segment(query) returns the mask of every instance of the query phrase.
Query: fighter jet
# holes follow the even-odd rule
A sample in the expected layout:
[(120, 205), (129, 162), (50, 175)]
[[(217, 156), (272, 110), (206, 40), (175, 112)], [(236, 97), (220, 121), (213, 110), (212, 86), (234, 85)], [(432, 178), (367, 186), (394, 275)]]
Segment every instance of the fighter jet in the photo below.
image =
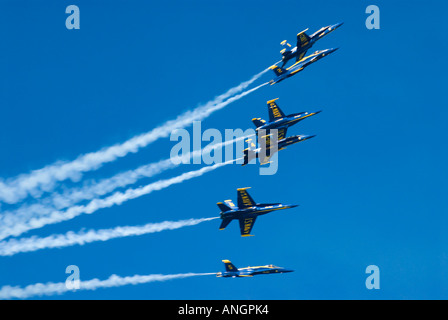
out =
[(255, 202), (246, 190), (250, 188), (239, 188), (237, 191), (238, 198), (237, 199), (237, 207), (233, 204), (232, 200), (226, 200), (224, 202), (218, 202), (217, 204), (221, 211), (220, 215), (222, 222), (220, 226), (220, 230), (224, 230), (232, 220), (237, 219), (239, 220), (241, 236), (251, 236), (251, 231), (257, 217), (268, 213), (274, 211), (297, 207), (297, 205), (286, 205), (278, 203), (255, 203)]
[(225, 265), (226, 272), (217, 272), (217, 277), (251, 277), (255, 275), (267, 274), (278, 273), (284, 273), (293, 272), (294, 270), (287, 269), (280, 267), (275, 266), (271, 264), (271, 265), (262, 266), (248, 267), (238, 269), (228, 260), (221, 260)]
[(252, 141), (252, 139), (248, 139), (245, 141), (249, 144), (249, 148), (244, 149), (244, 153), (242, 166), (245, 166), (253, 160), (258, 158), (260, 165), (264, 165), (269, 163), (272, 156), (278, 151), (286, 149), (287, 146), (310, 139), (316, 136), (314, 135), (298, 135), (292, 136), (285, 138), (279, 138), (280, 134), (284, 136), (286, 132), (286, 128), (278, 129), (271, 129), (269, 134), (261, 135), (263, 131), (258, 132), (257, 136), (259, 143), (258, 149)]
[(292, 76), (301, 71), (308, 66), (326, 56), (332, 53), (339, 48), (334, 48), (328, 49), (318, 51), (300, 60), (290, 67), (286, 69), (280, 67), (276, 65), (271, 66), (270, 69), (274, 71), (276, 78), (275, 78), (269, 82), (271, 86), (272, 85)]
[(306, 34), (307, 29), (297, 34), (297, 46), (293, 48), (291, 46), (286, 40), (282, 41), (281, 44), (283, 48), (280, 52), (282, 55), (282, 69), (286, 64), (287, 62), (293, 58), (296, 58), (296, 62), (302, 60), (308, 50), (313, 46), (316, 41), (340, 27), (343, 23), (343, 22), (332, 25), (324, 27), (319, 30), (311, 35), (310, 36)]
[(280, 108), (275, 101), (279, 98), (267, 101), (268, 110), (269, 114), (269, 123), (260, 118), (256, 118), (252, 119), (252, 121), (256, 127), (257, 134), (262, 130), (266, 130), (266, 133), (269, 133), (270, 129), (278, 129), (278, 139), (280, 140), (285, 138), (286, 134), (288, 128), (309, 117), (317, 114), (322, 111), (310, 112), (303, 112), (291, 114), (286, 116)]

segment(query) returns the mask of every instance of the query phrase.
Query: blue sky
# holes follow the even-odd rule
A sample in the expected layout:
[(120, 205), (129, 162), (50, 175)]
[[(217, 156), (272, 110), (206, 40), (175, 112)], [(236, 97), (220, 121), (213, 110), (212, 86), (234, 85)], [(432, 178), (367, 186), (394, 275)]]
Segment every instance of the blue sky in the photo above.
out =
[[(300, 203), (299, 207), (259, 218), (253, 230), (254, 237), (240, 238), (236, 221), (224, 231), (218, 231), (218, 220), (183, 229), (67, 248), (45, 250), (0, 258), (0, 286), (66, 281), (65, 267), (74, 264), (80, 267), (81, 280), (154, 273), (217, 272), (223, 268), (221, 259), (229, 259), (237, 266), (272, 264), (294, 269), (295, 273), (240, 279), (225, 279), (208, 276), (93, 291), (83, 291), (45, 298), (72, 299), (448, 299), (447, 204), (446, 94), (445, 15), (448, 5), (441, 1), (319, 1), (314, 4), (306, 1), (150, 1), (3, 1), (0, 16), (2, 35), (0, 94), (0, 177), (5, 179), (92, 151), (121, 142), (153, 128), (231, 88), (279, 60), (280, 41), (287, 39), (293, 44), (297, 32), (309, 27), (311, 33), (323, 26), (342, 21), (346, 24), (316, 44), (314, 50), (336, 47), (340, 50), (280, 84), (263, 88), (213, 114), (202, 123), (202, 128), (249, 128), (253, 117), (267, 118), (266, 100), (280, 97), (279, 104), (286, 113), (320, 110), (324, 111), (289, 130), (288, 134), (317, 134), (316, 138), (280, 152), (278, 174), (260, 177), (257, 166), (226, 166), (201, 177), (117, 206), (25, 234), (42, 236), (74, 230), (144, 224), (153, 222), (217, 216), (217, 201), (236, 198), (236, 188), (251, 186), (251, 196), (258, 202)], [(144, 149), (85, 175), (85, 179), (99, 179), (167, 157), (174, 143), (164, 138)], [(81, 30), (65, 29), (65, 7), (76, 3), (81, 10)], [(365, 268), (373, 263), (381, 270), (381, 290), (365, 289)], [(365, 8), (372, 3), (381, 9), (381, 30), (367, 30)], [(137, 186), (201, 167), (188, 165), (139, 182)], [(65, 181), (60, 188), (68, 188), (76, 183)], [(271, 80), (270, 72), (256, 83)]]

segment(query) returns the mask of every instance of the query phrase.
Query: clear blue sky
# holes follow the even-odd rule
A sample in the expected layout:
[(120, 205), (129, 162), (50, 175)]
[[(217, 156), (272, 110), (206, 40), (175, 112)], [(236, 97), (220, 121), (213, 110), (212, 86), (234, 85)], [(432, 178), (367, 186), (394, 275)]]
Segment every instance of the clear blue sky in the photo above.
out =
[[(260, 217), (253, 230), (254, 237), (240, 238), (236, 221), (224, 231), (218, 231), (218, 220), (178, 230), (61, 249), (45, 250), (0, 258), (0, 286), (66, 281), (65, 266), (79, 265), (82, 280), (139, 274), (222, 271), (221, 259), (229, 259), (237, 266), (272, 264), (294, 269), (295, 273), (240, 279), (224, 279), (211, 276), (93, 291), (80, 291), (50, 298), (67, 299), (387, 299), (448, 298), (447, 176), (446, 21), (447, 3), (440, 1), (157, 1), (7, 1), (1, 1), (0, 22), (2, 36), (0, 92), (0, 177), (6, 178), (124, 141), (215, 97), (279, 60), (280, 41), (287, 39), (294, 44), (295, 34), (308, 27), (313, 32), (323, 26), (342, 21), (346, 24), (316, 44), (314, 50), (336, 47), (340, 50), (279, 85), (263, 88), (217, 112), (203, 122), (203, 128), (250, 128), (252, 117), (267, 117), (266, 101), (277, 97), (285, 113), (320, 110), (324, 111), (289, 130), (289, 134), (317, 134), (316, 138), (281, 151), (277, 175), (260, 177), (257, 166), (227, 166), (199, 178), (105, 210), (25, 234), (42, 236), (74, 230), (143, 224), (153, 222), (217, 216), (217, 201), (236, 198), (236, 188), (250, 186), (255, 201), (301, 204), (297, 208)], [(98, 179), (167, 157), (173, 143), (164, 138), (137, 153), (85, 175), (86, 179)], [(76, 3), (81, 10), (81, 30), (65, 29), (65, 7)], [(365, 289), (365, 268), (373, 263), (381, 270), (381, 290)], [(365, 8), (374, 3), (381, 9), (381, 30), (367, 30)], [(189, 165), (164, 173), (160, 178), (171, 177), (201, 166)], [(270, 80), (270, 73), (257, 83)], [(158, 179), (140, 180), (139, 185)]]

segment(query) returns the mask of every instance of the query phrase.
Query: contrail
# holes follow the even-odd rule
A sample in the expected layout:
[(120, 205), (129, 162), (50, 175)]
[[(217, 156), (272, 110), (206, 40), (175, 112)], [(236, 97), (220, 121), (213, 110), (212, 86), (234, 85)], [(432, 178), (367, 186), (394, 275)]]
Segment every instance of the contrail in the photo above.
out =
[(46, 225), (60, 222), (72, 219), (82, 214), (90, 214), (100, 209), (111, 207), (115, 205), (120, 205), (125, 202), (151, 193), (168, 187), (174, 184), (178, 184), (190, 179), (201, 176), (206, 173), (239, 160), (238, 159), (220, 163), (218, 163), (211, 166), (207, 166), (200, 169), (184, 173), (178, 176), (169, 179), (161, 180), (155, 182), (135, 189), (130, 188), (123, 192), (117, 192), (103, 199), (95, 199), (84, 205), (79, 205), (71, 207), (65, 211), (53, 211), (48, 217), (34, 218), (28, 221), (16, 224), (10, 228), (0, 229), (0, 239), (3, 239), (9, 236), (17, 236), (29, 230), (40, 228)]
[(214, 112), (256, 90), (267, 83), (242, 93), (236, 96), (233, 95), (244, 90), (251, 84), (270, 69), (265, 69), (248, 80), (218, 96), (204, 105), (201, 105), (192, 110), (185, 112), (173, 120), (169, 120), (160, 126), (146, 133), (134, 137), (128, 140), (123, 143), (104, 148), (98, 151), (85, 154), (70, 162), (58, 162), (27, 174), (23, 174), (5, 181), (0, 181), (0, 201), (12, 204), (16, 203), (30, 195), (38, 198), (44, 192), (48, 192), (54, 189), (58, 181), (63, 181), (67, 179), (79, 180), (84, 172), (95, 170), (99, 168), (104, 164), (125, 156), (130, 153), (136, 153), (140, 149), (161, 138), (166, 137), (175, 129), (186, 127), (194, 121), (198, 121), (204, 119)]
[(141, 166), (136, 169), (123, 172), (109, 178), (87, 184), (82, 187), (69, 189), (63, 193), (55, 193), (37, 203), (23, 205), (15, 210), (5, 212), (0, 215), (0, 229), (11, 228), (16, 224), (32, 219), (50, 215), (56, 210), (61, 210), (70, 207), (83, 200), (91, 200), (105, 195), (119, 188), (125, 187), (136, 182), (140, 179), (145, 178), (152, 177), (165, 171), (176, 167), (180, 165), (181, 160), (185, 159), (189, 159), (198, 155), (206, 154), (213, 150), (218, 149), (250, 137), (250, 136), (241, 137), (231, 140), (206, 146), (205, 148), (187, 153), (174, 159), (165, 159), (154, 163)]
[(43, 249), (58, 248), (66, 247), (76, 245), (83, 245), (89, 243), (100, 241), (107, 241), (113, 239), (126, 237), (143, 235), (151, 233), (155, 233), (167, 230), (173, 230), (189, 226), (193, 226), (208, 221), (218, 219), (219, 217), (210, 218), (192, 219), (176, 221), (167, 221), (156, 223), (150, 223), (140, 226), (121, 226), (109, 229), (92, 230), (75, 233), (71, 231), (64, 234), (56, 234), (41, 238), (34, 236), (29, 238), (13, 239), (4, 242), (0, 242), (0, 256), (11, 256), (18, 253), (31, 252)]
[[(200, 276), (213, 275), (217, 273), (183, 273), (181, 274), (171, 274), (165, 275), (161, 274), (143, 275), (137, 275), (126, 277), (121, 277), (117, 275), (113, 275), (105, 280), (93, 279), (85, 281), (80, 281), (80, 288), (76, 290), (95, 290), (101, 288), (106, 288), (119, 287), (127, 285), (135, 285), (153, 282), (161, 282), (169, 280), (186, 278)], [(65, 282), (54, 283), (50, 282), (46, 283), (40, 283), (29, 285), (23, 288), (16, 286), (3, 286), (0, 290), (0, 299), (23, 299), (35, 296), (42, 296), (59, 295), (74, 290), (68, 288)]]

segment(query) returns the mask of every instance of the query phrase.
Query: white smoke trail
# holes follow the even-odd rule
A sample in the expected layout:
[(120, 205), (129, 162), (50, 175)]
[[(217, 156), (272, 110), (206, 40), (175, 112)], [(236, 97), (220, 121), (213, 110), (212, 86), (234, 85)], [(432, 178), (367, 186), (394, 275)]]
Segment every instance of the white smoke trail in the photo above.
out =
[(143, 235), (151, 233), (155, 233), (167, 230), (173, 230), (189, 226), (193, 226), (208, 221), (218, 219), (219, 217), (210, 218), (192, 219), (176, 221), (166, 221), (158, 223), (150, 223), (140, 226), (121, 226), (110, 229), (106, 229), (83, 231), (76, 233), (71, 231), (64, 234), (56, 234), (41, 238), (34, 236), (29, 238), (13, 239), (4, 242), (0, 242), (0, 256), (11, 256), (18, 253), (31, 252), (43, 249), (58, 248), (66, 247), (76, 245), (83, 245), (89, 243), (100, 241), (107, 241), (113, 239), (126, 237)]
[(206, 146), (205, 148), (184, 154), (176, 159), (169, 159), (161, 160), (155, 163), (141, 166), (136, 169), (123, 172), (116, 175), (110, 178), (104, 179), (98, 182), (92, 182), (83, 186), (84, 187), (70, 189), (61, 194), (55, 193), (37, 203), (31, 204), (26, 204), (13, 211), (7, 211), (0, 215), (0, 229), (11, 228), (16, 224), (28, 221), (33, 218), (38, 218), (50, 215), (56, 210), (61, 210), (70, 207), (83, 200), (91, 200), (105, 195), (119, 188), (125, 187), (136, 182), (140, 179), (154, 176), (166, 170), (179, 166), (182, 159), (189, 159), (198, 155), (206, 154), (212, 151), (226, 146), (247, 138), (251, 136), (245, 136), (231, 140)]
[(79, 180), (83, 173), (98, 169), (104, 164), (125, 156), (129, 153), (136, 153), (140, 149), (161, 138), (168, 136), (174, 129), (186, 127), (194, 121), (204, 119), (214, 112), (252, 92), (259, 88), (252, 89), (235, 96), (235, 94), (244, 90), (251, 84), (270, 69), (265, 69), (247, 81), (229, 90), (225, 93), (215, 98), (204, 105), (199, 106), (192, 110), (184, 113), (173, 120), (168, 121), (152, 130), (148, 132), (134, 137), (123, 143), (102, 149), (98, 151), (85, 154), (70, 162), (57, 162), (41, 169), (35, 170), (28, 174), (23, 174), (16, 177), (8, 179), (4, 182), (0, 180), (0, 201), (12, 204), (16, 203), (30, 195), (38, 197), (44, 192), (48, 192), (54, 189), (57, 182), (68, 179)]
[[(128, 277), (121, 277), (114, 274), (105, 280), (93, 279), (85, 281), (80, 281), (80, 288), (76, 290), (95, 290), (101, 288), (106, 288), (119, 287), (127, 285), (135, 285), (153, 282), (161, 282), (169, 280), (186, 278), (200, 276), (213, 275), (217, 273), (185, 273), (181, 274), (173, 274), (165, 275), (161, 274), (143, 275), (136, 275)], [(48, 283), (40, 283), (29, 285), (23, 288), (16, 286), (3, 286), (0, 290), (0, 299), (24, 299), (35, 296), (42, 296), (59, 295), (74, 290), (68, 288), (65, 282), (55, 283), (50, 282)]]
[(123, 192), (117, 192), (103, 199), (95, 199), (84, 205), (79, 205), (71, 207), (65, 211), (53, 211), (48, 217), (34, 218), (28, 221), (16, 224), (10, 228), (0, 229), (0, 239), (3, 239), (9, 236), (17, 236), (29, 230), (40, 228), (49, 224), (53, 224), (72, 219), (82, 214), (90, 214), (95, 212), (100, 209), (111, 207), (115, 205), (120, 205), (125, 202), (151, 193), (168, 187), (174, 184), (178, 184), (190, 179), (201, 176), (208, 172), (229, 164), (238, 160), (233, 160), (216, 164), (211, 166), (207, 166), (200, 169), (184, 173), (178, 176), (169, 179), (161, 180), (155, 182), (135, 189), (130, 188)]

